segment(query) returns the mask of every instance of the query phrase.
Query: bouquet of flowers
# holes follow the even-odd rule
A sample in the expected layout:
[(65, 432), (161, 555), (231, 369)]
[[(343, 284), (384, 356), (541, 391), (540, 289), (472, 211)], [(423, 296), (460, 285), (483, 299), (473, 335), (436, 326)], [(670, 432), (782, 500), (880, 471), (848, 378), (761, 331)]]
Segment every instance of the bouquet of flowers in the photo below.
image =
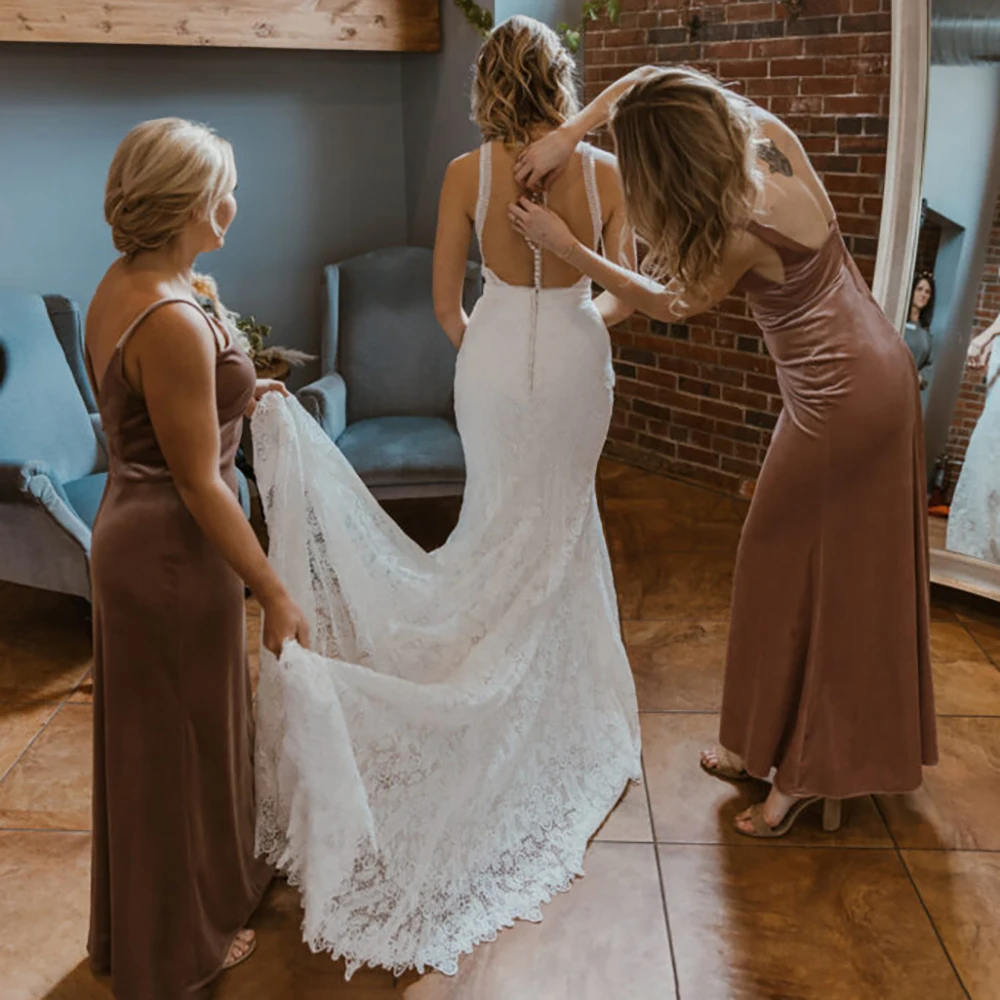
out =
[(192, 284), (196, 299), (203, 308), (221, 322), (241, 346), (253, 363), (258, 372), (270, 372), (287, 367), (302, 365), (315, 357), (301, 351), (277, 345), (267, 346), (266, 342), (271, 333), (271, 326), (257, 321), (253, 316), (242, 316), (228, 309), (220, 300), (215, 280), (210, 275), (195, 275)]

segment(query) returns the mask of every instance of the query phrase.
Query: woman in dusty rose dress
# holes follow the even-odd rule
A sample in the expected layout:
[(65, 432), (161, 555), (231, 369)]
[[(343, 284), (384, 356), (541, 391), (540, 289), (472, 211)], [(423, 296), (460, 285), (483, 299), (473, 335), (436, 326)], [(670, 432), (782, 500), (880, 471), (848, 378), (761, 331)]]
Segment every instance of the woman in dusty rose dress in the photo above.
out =
[(231, 148), (207, 129), (174, 118), (139, 125), (122, 143), (111, 166), (104, 210), (122, 258), (112, 265), (95, 294), (87, 319), (86, 356), (110, 450), (110, 473), (91, 541), (95, 661), (92, 903), (89, 951), (95, 972), (110, 973), (118, 1000), (171, 1000), (200, 996), (220, 970), (248, 957), (256, 943), (252, 931), (242, 930), (271, 878), (270, 870), (255, 858), (251, 696), (246, 666), (243, 580), (253, 588), (267, 614), (264, 642), (275, 652), (288, 635), (307, 639), (304, 619), (274, 575), (237, 500), (234, 461), (245, 411), (276, 384), (256, 381), (253, 366), (229, 332), (194, 302), (192, 267), (196, 254), (218, 248), (235, 214), (235, 170)]
[(556, 252), (624, 301), (658, 319), (675, 322), (707, 310), (734, 289), (744, 290), (777, 368), (784, 408), (755, 492), (738, 551), (719, 747), (702, 754), (702, 765), (710, 774), (729, 779), (775, 777), (768, 799), (737, 816), (736, 829), (749, 836), (772, 837), (786, 833), (804, 808), (825, 798), (825, 827), (837, 828), (840, 799), (869, 793), (910, 791), (920, 784), (922, 766), (937, 762), (936, 736), (928, 642), (928, 605), (922, 420), (916, 370), (903, 340), (881, 312), (845, 248), (829, 199), (795, 136), (780, 121), (707, 76), (688, 69), (644, 67), (610, 87), (576, 118), (523, 153), (519, 181), (534, 188), (560, 168), (580, 135), (611, 118), (631, 220), (650, 246), (643, 270), (666, 286), (609, 264), (578, 243), (555, 215), (525, 199), (510, 208), (512, 224), (528, 238)]

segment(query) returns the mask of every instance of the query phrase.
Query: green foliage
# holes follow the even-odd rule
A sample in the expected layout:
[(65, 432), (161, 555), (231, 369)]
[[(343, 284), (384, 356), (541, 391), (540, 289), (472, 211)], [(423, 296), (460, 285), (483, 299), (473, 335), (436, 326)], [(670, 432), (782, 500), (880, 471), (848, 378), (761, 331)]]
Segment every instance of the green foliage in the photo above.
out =
[(483, 36), (487, 35), (494, 25), (493, 13), (481, 7), (473, 0), (454, 0), (455, 5), (460, 9), (465, 17), (477, 30)]
[(251, 358), (257, 357), (264, 351), (266, 339), (270, 336), (272, 329), (270, 325), (257, 322), (254, 316), (245, 317), (241, 316), (235, 322), (236, 327), (245, 335), (248, 347), (247, 352)]
[[(583, 0), (580, 21), (574, 25), (561, 23), (556, 30), (567, 49), (574, 54), (578, 51), (588, 23), (599, 20), (602, 15), (606, 15), (613, 24), (619, 21), (621, 0)], [(467, 19), (484, 37), (494, 26), (493, 15), (473, 0), (454, 0), (455, 5), (460, 9)]]

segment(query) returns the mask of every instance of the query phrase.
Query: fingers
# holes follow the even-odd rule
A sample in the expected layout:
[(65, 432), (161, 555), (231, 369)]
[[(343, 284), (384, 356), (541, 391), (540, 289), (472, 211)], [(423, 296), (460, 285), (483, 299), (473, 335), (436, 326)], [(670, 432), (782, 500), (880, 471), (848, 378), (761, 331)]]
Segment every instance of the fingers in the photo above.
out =
[(308, 623), (303, 619), (299, 624), (296, 635), (296, 640), (302, 648), (306, 649), (310, 648), (310, 633)]

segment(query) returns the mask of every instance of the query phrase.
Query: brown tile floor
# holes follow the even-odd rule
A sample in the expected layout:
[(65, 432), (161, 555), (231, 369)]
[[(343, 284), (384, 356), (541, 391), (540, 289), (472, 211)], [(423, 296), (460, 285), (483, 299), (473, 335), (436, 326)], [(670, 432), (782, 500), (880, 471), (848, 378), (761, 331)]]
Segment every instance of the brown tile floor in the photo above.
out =
[[(841, 833), (825, 837), (814, 814), (786, 840), (763, 846), (732, 835), (731, 818), (758, 788), (734, 788), (701, 775), (696, 752), (714, 737), (727, 629), (726, 613), (733, 555), (744, 510), (739, 502), (613, 464), (602, 469), (602, 499), (642, 714), (647, 785), (632, 787), (590, 847), (586, 878), (545, 907), (542, 925), (520, 924), (463, 960), (457, 977), (409, 975), (399, 980), (369, 969), (345, 984), (340, 966), (300, 944), (297, 893), (276, 882), (255, 919), (261, 946), (252, 961), (225, 976), (215, 994), (225, 1000), (624, 1000), (961, 1000), (1000, 1000), (1000, 609), (947, 594), (935, 594), (933, 640), (943, 760), (912, 797), (850, 802)], [(74, 600), (4, 586), (0, 591), (0, 995), (5, 1000), (110, 1000), (109, 985), (90, 976), (84, 956), (88, 899), (90, 734), (89, 631), (85, 606)], [(396, 505), (394, 515), (425, 545), (442, 542), (455, 515), (455, 503)], [(258, 622), (251, 614), (248, 634), (256, 644)]]

